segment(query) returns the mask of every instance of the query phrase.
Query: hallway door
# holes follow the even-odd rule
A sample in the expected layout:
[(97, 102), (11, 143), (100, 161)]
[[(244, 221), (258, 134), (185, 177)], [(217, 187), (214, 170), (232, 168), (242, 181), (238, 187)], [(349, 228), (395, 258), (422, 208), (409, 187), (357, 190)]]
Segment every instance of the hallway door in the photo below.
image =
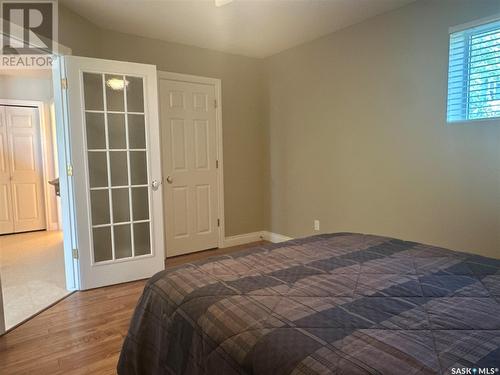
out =
[(41, 139), (38, 113), (38, 109), (32, 107), (0, 106), (0, 213), (0, 234), (42, 230), (46, 228), (41, 145)]

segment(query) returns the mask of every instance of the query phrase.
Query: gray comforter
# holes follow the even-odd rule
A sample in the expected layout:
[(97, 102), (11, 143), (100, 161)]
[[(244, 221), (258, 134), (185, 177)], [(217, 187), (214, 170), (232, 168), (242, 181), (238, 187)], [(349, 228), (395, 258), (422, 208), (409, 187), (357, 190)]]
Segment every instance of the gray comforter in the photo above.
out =
[(118, 374), (270, 374), (451, 374), (488, 368), (494, 375), (500, 366), (500, 261), (416, 243), (370, 235), (340, 233), (310, 237), (278, 244), (270, 244), (169, 269), (158, 274), (149, 281), (135, 311), (123, 348), (118, 366)]

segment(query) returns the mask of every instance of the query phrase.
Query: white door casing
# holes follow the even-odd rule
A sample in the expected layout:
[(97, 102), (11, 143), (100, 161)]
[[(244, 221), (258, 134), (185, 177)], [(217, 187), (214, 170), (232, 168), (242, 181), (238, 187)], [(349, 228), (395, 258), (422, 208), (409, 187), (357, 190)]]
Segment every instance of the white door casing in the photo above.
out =
[(3, 294), (2, 290), (1, 277), (0, 280), (0, 335), (2, 335), (5, 331), (5, 317), (3, 305)]
[(14, 224), (12, 210), (11, 177), (8, 158), (7, 129), (5, 115), (5, 107), (0, 106), (0, 234), (9, 233), (14, 233)]
[(65, 255), (69, 245), (78, 249), (78, 259), (75, 263), (77, 270), (77, 288), (86, 289), (147, 278), (164, 268), (163, 220), (156, 67), (151, 65), (69, 56), (59, 58), (56, 64), (56, 70), (61, 78), (66, 79), (61, 96), (56, 95), (56, 107), (61, 106), (58, 110), (58, 118), (65, 122), (63, 132), (68, 132), (60, 143), (70, 144), (69, 150), (60, 159), (67, 164), (61, 192), (64, 203), (67, 199), (75, 211), (63, 213), (63, 225), (73, 230), (73, 240), (65, 244)]
[(159, 85), (160, 95), (160, 116), (162, 140), (164, 188), (167, 249), (167, 256), (174, 256), (219, 247), (223, 225), (222, 193), (222, 158), (220, 126), (220, 114), (217, 110), (217, 99), (220, 94), (220, 81), (207, 78), (190, 76), (161, 72)]
[[(21, 232), (46, 229), (44, 192), (43, 183), (43, 171), (41, 145), (41, 137), (39, 125), (38, 109), (30, 107), (18, 107), (4, 106), (5, 131), (0, 132), (2, 138), (6, 137), (6, 149), (2, 150), (4, 162), (8, 165), (7, 169), (0, 167), (4, 171), (3, 176), (7, 170), (10, 174), (10, 192), (3, 183), (0, 194), (4, 197), (10, 196), (10, 211), (12, 223), (12, 232)], [(6, 219), (7, 215), (3, 214), (2, 219)], [(8, 213), (8, 204), (3, 203), (7, 208)], [(1, 177), (3, 182), (6, 177)], [(4, 229), (9, 229), (6, 225)], [(10, 233), (2, 231), (1, 233)]]

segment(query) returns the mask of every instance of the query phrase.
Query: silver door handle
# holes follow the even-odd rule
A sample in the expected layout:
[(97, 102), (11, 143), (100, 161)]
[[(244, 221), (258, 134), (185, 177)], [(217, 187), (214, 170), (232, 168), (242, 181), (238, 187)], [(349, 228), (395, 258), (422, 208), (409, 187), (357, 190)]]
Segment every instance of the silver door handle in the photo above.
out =
[(166, 183), (172, 184), (173, 182), (173, 178), (171, 176), (167, 176), (166, 181), (168, 182)]
[(154, 191), (158, 190), (159, 186), (160, 186), (161, 182), (155, 179), (151, 182), (151, 186)]

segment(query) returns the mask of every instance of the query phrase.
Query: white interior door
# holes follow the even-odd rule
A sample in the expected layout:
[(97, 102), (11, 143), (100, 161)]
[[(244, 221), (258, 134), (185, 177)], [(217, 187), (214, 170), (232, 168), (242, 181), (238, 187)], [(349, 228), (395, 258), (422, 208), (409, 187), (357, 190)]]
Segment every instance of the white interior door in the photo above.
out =
[[(74, 234), (76, 239), (72, 245), (78, 247), (78, 261), (80, 290), (150, 277), (164, 268), (164, 253), (162, 199), (156, 67), (148, 65), (69, 56), (58, 59), (56, 70), (66, 82), (61, 99), (64, 109), (59, 113), (66, 113), (68, 140), (71, 144), (67, 169), (67, 174), (72, 175), (68, 180), (68, 187), (60, 192), (74, 197)], [(65, 221), (73, 221), (70, 214)]]
[(46, 228), (41, 147), (41, 137), (39, 124), (38, 109), (30, 107), (21, 107), (3, 106), (1, 116), (4, 125), (0, 127), (0, 146), (1, 150), (0, 163), (0, 196), (2, 201), (1, 206), (5, 208), (1, 215), (1, 233), (8, 233), (41, 230)]
[(168, 257), (218, 247), (219, 232), (218, 227), (218, 212), (217, 139), (215, 94), (215, 85), (187, 82), (178, 80), (160, 79), (160, 104), (162, 139), (162, 146), (164, 153), (164, 176), (167, 252)]

